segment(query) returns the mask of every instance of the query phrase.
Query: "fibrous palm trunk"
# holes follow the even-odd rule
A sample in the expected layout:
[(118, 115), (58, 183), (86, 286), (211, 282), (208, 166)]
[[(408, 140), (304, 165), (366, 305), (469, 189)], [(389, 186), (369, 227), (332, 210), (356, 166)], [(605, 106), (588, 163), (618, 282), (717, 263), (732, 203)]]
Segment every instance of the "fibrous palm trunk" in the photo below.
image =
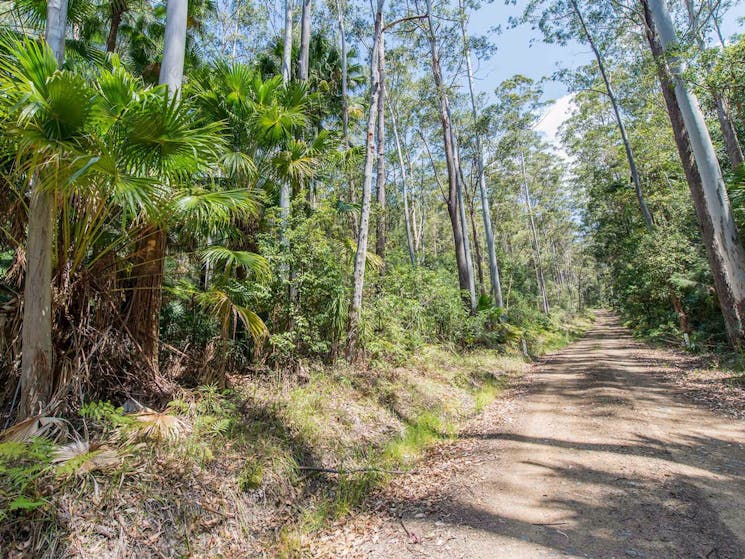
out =
[[(137, 263), (133, 268), (134, 286), (132, 290), (128, 318), (128, 328), (143, 352), (143, 357), (153, 371), (158, 372), (159, 332), (159, 322), (162, 303), (162, 295), (164, 264), (167, 247), (167, 233), (159, 224), (148, 223), (141, 231), (136, 250)], [(179, 95), (183, 77), (186, 40), (188, 0), (169, 0), (167, 4), (166, 24), (163, 56), (160, 69), (159, 83), (167, 86), (170, 97)]]

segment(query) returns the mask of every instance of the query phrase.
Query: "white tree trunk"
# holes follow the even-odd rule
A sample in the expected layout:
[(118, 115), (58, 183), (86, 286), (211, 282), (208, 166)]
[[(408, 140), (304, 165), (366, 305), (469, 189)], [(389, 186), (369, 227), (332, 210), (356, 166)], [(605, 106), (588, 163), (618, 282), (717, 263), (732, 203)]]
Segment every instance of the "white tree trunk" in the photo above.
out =
[(611, 84), (605, 68), (605, 64), (602, 56), (592, 36), (587, 27), (584, 19), (576, 0), (570, 0), (573, 9), (578, 19), (583, 32), (594, 54), (603, 81), (609, 98), (611, 102), (617, 126), (619, 130), (627, 159), (638, 203), (644, 219), (647, 226), (650, 230), (654, 228), (654, 220), (649, 210), (644, 197), (637, 165), (631, 146), (623, 120), (617, 98)]
[(283, 57), (282, 58), (282, 69), (283, 83), (288, 84), (291, 79), (292, 42), (293, 20), (293, 13), (292, 0), (285, 0), (284, 7), (285, 14), (284, 21)]
[(395, 115), (395, 110), (391, 110), (391, 120), (401, 176), (404, 207), (404, 216), (406, 232), (407, 244), (410, 260), (413, 267), (417, 265), (415, 248), (414, 243), (409, 202), (409, 194), (407, 173), (403, 157), (399, 132)]
[[(503, 299), (500, 274), (496, 253), (491, 216), (491, 210), (487, 191), (483, 152), (480, 133), (475, 129), (475, 135), (477, 158), (477, 168), (483, 221), (490, 268), (491, 292), (494, 303), (497, 307), (503, 307)], [(474, 85), (474, 78), (470, 55), (470, 51), (465, 19), (465, 7), (461, 1), (461, 27), (463, 39), (467, 73), (474, 126), (477, 126), (478, 113)]]
[(385, 145), (385, 33), (381, 32), (378, 47), (378, 66), (380, 93), (378, 97), (377, 137), (376, 196), (377, 208), (376, 237), (376, 254), (383, 260), (385, 256), (386, 230), (386, 192)]
[(373, 46), (371, 50), (369, 112), (367, 125), (362, 204), (360, 215), (359, 232), (353, 277), (354, 281), (352, 304), (350, 308), (346, 356), (349, 361), (353, 361), (357, 355), (357, 345), (362, 306), (371, 206), (371, 197), (373, 173), (373, 166), (375, 159), (375, 145), (374, 141), (378, 110), (378, 99), (381, 93), (381, 85), (379, 79), (379, 44), (382, 34), (382, 16), (384, 0), (378, 0), (375, 21)]
[[(26, 266), (22, 331), (21, 386), (19, 408), (19, 417), (23, 418), (36, 413), (48, 405), (54, 388), (52, 332), (52, 260), (55, 208), (55, 193), (42, 189), (38, 177), (35, 173), (31, 179), (30, 192), (28, 234), (26, 250)], [(64, 47), (68, 5), (67, 0), (47, 0), (47, 24), (45, 38), (60, 66), (64, 60)]]
[(166, 24), (164, 42), (164, 48), (159, 77), (159, 83), (167, 85), (170, 95), (177, 95), (182, 85), (185, 54), (188, 4), (188, 0), (168, 0), (167, 5)]
[(465, 185), (463, 183), (459, 147), (451, 114), (449, 111), (448, 115), (450, 119), (451, 125), (450, 129), (452, 138), (455, 166), (458, 171), (457, 190), (457, 201), (459, 218), (461, 233), (463, 240), (463, 248), (467, 270), (467, 274), (470, 308), (471, 312), (475, 313), (477, 309), (477, 299), (475, 285), (473, 261), (468, 231), (463, 193)]
[(550, 315), (550, 307), (545, 282), (541, 251), (540, 240), (535, 222), (531, 196), (530, 193), (528, 176), (526, 169), (524, 153), (521, 151), (520, 158), (525, 200), (529, 218), (529, 224), (534, 245), (536, 269), (536, 277), (539, 289), (539, 293), (541, 298), (541, 307), (544, 314)]
[(300, 42), (299, 65), (299, 79), (307, 82), (309, 73), (309, 47), (311, 31), (311, 22), (312, 0), (303, 0), (301, 18), (301, 33)]
[(745, 339), (745, 256), (732, 213), (728, 195), (711, 138), (696, 96), (688, 88), (683, 79), (683, 65), (677, 53), (679, 46), (675, 29), (664, 0), (649, 0), (648, 4), (654, 24), (657, 29), (663, 51), (668, 54), (675, 95), (701, 179), (705, 216), (712, 226), (711, 240), (706, 246), (726, 324), (729, 338), (734, 346), (741, 348)]
[[(733, 124), (727, 100), (716, 88), (710, 88), (710, 92), (716, 108), (718, 119), (729, 161), (732, 168), (737, 169), (744, 161), (743, 153), (737, 135), (735, 127)], [(699, 29), (699, 13), (695, 8), (693, 0), (686, 0), (686, 6), (689, 18), (690, 26), (695, 36), (695, 42), (701, 54), (705, 54), (706, 46), (702, 32)], [(713, 71), (713, 63), (707, 62), (707, 70)]]

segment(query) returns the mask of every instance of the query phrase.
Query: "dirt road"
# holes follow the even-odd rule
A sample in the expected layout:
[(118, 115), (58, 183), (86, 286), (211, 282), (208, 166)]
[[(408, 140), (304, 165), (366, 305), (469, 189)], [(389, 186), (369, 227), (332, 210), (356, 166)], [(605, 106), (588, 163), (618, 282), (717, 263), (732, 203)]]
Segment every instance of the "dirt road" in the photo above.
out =
[(586, 337), (537, 366), (526, 394), (515, 400), (511, 422), (487, 421), (472, 433), (468, 442), (456, 443), (451, 461), (458, 462), (458, 444), (472, 465), (444, 479), (428, 494), (382, 506), (383, 523), (353, 542), (354, 553), (373, 558), (407, 559), (412, 558), (540, 558), (544, 557), (745, 559), (745, 423), (713, 413), (684, 396), (679, 389), (653, 372), (660, 365), (650, 350), (635, 342), (611, 314), (600, 314), (593, 330)]

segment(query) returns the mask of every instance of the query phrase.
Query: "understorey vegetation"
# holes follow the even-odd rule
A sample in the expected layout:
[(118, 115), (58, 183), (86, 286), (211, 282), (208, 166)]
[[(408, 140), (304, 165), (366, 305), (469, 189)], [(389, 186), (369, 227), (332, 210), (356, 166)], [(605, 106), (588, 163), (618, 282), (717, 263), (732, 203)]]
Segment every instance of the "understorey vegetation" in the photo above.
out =
[(530, 0), (521, 3), (505, 26), (529, 29), (548, 44), (586, 46), (593, 57), (552, 77), (567, 93), (561, 127), (546, 134), (544, 119), (557, 117), (541, 78), (518, 74), (484, 87), (478, 65), (494, 56), (500, 35), (471, 36), (483, 5), (464, 0), (298, 2), (63, 0), (1, 2), (0, 37), (0, 557), (308, 556), (303, 536), (349, 513), (386, 480), (415, 465), (425, 448), (456, 435), (465, 420), (483, 410), (533, 359), (568, 344), (590, 326), (593, 308), (614, 307), (638, 333), (699, 351), (738, 352), (745, 340), (745, 254), (739, 233), (745, 225), (745, 177), (740, 139), (745, 131), (745, 38), (727, 38), (721, 28), (735, 2), (646, 0)]

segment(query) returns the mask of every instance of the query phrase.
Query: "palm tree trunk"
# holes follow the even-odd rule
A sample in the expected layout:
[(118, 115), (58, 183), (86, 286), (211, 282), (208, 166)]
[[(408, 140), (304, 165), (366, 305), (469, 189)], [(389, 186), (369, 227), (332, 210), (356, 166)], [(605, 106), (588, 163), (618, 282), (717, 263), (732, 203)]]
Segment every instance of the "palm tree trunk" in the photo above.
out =
[(605, 64), (602, 56), (592, 36), (587, 27), (576, 0), (570, 0), (571, 4), (586, 38), (596, 59), (601, 76), (612, 105), (616, 122), (624, 147), (638, 203), (648, 229), (653, 229), (654, 225), (654, 220), (649, 210), (644, 197), (637, 165), (621, 114), (617, 98), (611, 84), (605, 68)]
[[(475, 135), (477, 162), (477, 168), (485, 236), (490, 268), (491, 292), (494, 303), (497, 307), (503, 307), (503, 298), (500, 274), (495, 245), (491, 216), (491, 211), (486, 183), (482, 143), (480, 133), (475, 129)], [(466, 28), (465, 15), (465, 8), (463, 0), (460, 1), (461, 16), (461, 28), (463, 40), (468, 82), (474, 126), (477, 126), (478, 113), (474, 85), (474, 78), (470, 55), (469, 41)]]
[[(39, 177), (35, 172), (31, 180), (25, 280), (22, 331), (22, 352), (20, 386), (19, 417), (24, 418), (37, 412), (48, 405), (54, 389), (52, 330), (52, 259), (55, 210), (55, 194), (41, 188)], [(64, 60), (64, 48), (68, 0), (47, 0), (47, 24), (45, 38), (60, 66)]]
[(357, 346), (362, 305), (369, 225), (371, 206), (371, 199), (373, 164), (375, 157), (375, 146), (374, 141), (378, 108), (378, 99), (381, 93), (380, 75), (378, 66), (379, 62), (379, 44), (382, 34), (382, 14), (385, 0), (378, 0), (375, 20), (373, 45), (371, 50), (370, 87), (370, 98), (366, 140), (362, 204), (357, 247), (354, 270), (354, 283), (352, 303), (350, 307), (346, 354), (347, 360), (351, 362), (357, 358)]
[(309, 73), (309, 49), (311, 29), (311, 22), (312, 0), (303, 0), (301, 18), (301, 32), (300, 43), (299, 66), (299, 79), (307, 82)]
[(106, 44), (106, 50), (109, 54), (115, 52), (116, 48), (118, 33), (121, 23), (123, 15), (127, 10), (126, 0), (111, 0), (111, 15), (112, 17)]
[[(131, 295), (128, 317), (128, 328), (143, 352), (144, 359), (154, 372), (158, 372), (159, 330), (159, 321), (162, 302), (162, 295), (164, 264), (167, 247), (167, 233), (160, 225), (150, 223), (146, 225), (141, 232), (136, 249), (137, 262), (133, 269), (134, 284)], [(167, 86), (169, 95), (178, 97), (182, 83), (185, 55), (188, 0), (169, 0), (167, 4), (166, 24), (163, 57), (161, 63), (159, 83)]]
[(640, 0), (647, 24), (647, 38), (657, 65), (661, 83), (679, 152), (688, 181), (717, 293), (731, 344), (737, 348), (741, 348), (745, 339), (745, 255), (732, 214), (728, 196), (714, 148), (696, 97), (688, 89), (682, 77), (682, 64), (676, 53), (678, 47), (677, 38), (673, 24), (663, 0)]

